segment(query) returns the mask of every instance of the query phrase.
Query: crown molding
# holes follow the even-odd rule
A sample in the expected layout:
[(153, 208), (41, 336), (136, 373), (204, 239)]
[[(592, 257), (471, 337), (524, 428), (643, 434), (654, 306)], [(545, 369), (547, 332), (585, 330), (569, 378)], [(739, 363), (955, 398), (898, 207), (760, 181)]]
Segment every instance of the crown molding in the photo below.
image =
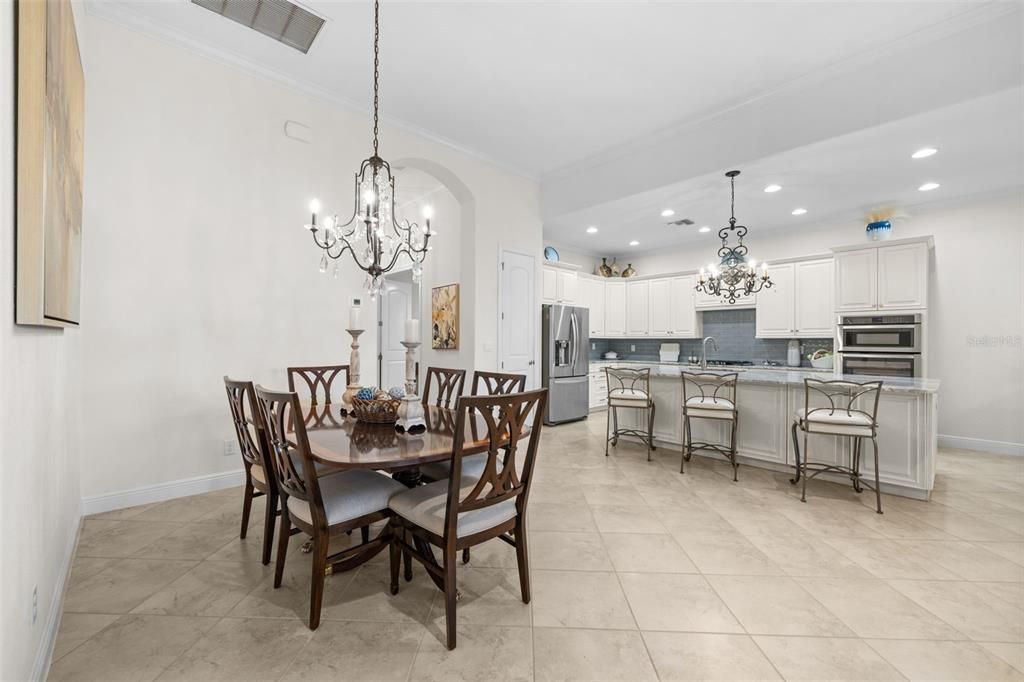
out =
[[(88, 16), (103, 20), (148, 36), (203, 57), (265, 79), (354, 113), (369, 117), (371, 113), (369, 108), (356, 102), (310, 82), (294, 78), (275, 69), (269, 68), (233, 51), (211, 45), (187, 35), (183, 32), (145, 18), (119, 4), (108, 3), (97, 0), (85, 0), (85, 9)], [(536, 175), (418, 126), (406, 120), (382, 114), (382, 122), (395, 129), (439, 145), (522, 178), (539, 183), (539, 179)]]

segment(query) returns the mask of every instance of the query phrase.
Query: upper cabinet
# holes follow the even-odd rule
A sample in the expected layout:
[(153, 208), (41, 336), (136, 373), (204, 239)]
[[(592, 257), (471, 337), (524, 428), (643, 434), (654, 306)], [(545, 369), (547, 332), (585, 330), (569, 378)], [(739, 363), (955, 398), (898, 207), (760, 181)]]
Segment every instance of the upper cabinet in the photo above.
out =
[(695, 297), (696, 275), (691, 275), (671, 277), (669, 289), (670, 311), (670, 319), (669, 334), (684, 337), (699, 337), (701, 333), (701, 323), (695, 307)]
[(578, 287), (579, 299), (577, 304), (589, 309), (589, 336), (598, 337), (605, 335), (605, 295), (604, 282), (598, 279), (582, 276), (578, 277)]
[(727, 299), (720, 296), (712, 296), (703, 292), (695, 292), (695, 307), (700, 310), (712, 310), (716, 309), (721, 310), (751, 308), (756, 306), (757, 294), (752, 294), (748, 296), (740, 296), (735, 302), (730, 304)]
[(622, 281), (609, 281), (604, 283), (605, 319), (604, 330), (605, 336), (626, 336), (627, 308), (626, 283)]
[(757, 338), (813, 338), (832, 337), (834, 328), (833, 263), (832, 258), (772, 265), (769, 272), (773, 287), (760, 291), (757, 298), (755, 328)]
[(794, 264), (774, 264), (769, 272), (772, 287), (760, 290), (757, 300), (755, 324), (756, 338), (789, 338), (795, 336), (795, 305)]
[(576, 304), (578, 298), (578, 276), (575, 270), (545, 264), (542, 268), (542, 302), (547, 303)]
[(650, 290), (650, 281), (630, 281), (626, 283), (627, 335), (632, 336), (648, 335), (648, 313)]
[(922, 309), (927, 307), (927, 299), (930, 241), (918, 241), (836, 252), (835, 259), (836, 308), (838, 312), (902, 309)]

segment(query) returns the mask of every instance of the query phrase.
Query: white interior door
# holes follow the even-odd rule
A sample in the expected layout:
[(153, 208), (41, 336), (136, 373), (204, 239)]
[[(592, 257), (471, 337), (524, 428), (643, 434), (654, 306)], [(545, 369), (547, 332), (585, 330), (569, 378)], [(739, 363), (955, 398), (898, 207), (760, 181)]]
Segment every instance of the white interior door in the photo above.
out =
[(499, 372), (526, 374), (528, 390), (537, 386), (535, 355), (539, 311), (536, 306), (535, 291), (535, 261), (533, 256), (504, 250), (501, 258), (499, 336), (500, 341)]
[(412, 297), (412, 285), (408, 282), (391, 280), (387, 283), (386, 290), (381, 296), (381, 334), (380, 345), (381, 379), (380, 386), (386, 390), (396, 386), (405, 386), (405, 357), (406, 349), (400, 344), (403, 339), (405, 321), (413, 316)]

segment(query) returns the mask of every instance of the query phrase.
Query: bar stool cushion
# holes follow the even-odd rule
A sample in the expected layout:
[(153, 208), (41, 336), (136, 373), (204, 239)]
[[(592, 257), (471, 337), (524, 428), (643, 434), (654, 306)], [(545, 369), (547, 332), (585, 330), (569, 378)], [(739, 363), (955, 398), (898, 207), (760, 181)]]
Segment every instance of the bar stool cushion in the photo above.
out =
[[(407, 520), (439, 536), (443, 535), (448, 495), (448, 480), (441, 480), (408, 490), (393, 497), (388, 504), (392, 511)], [(458, 537), (465, 537), (497, 526), (515, 517), (516, 512), (515, 499), (509, 499), (502, 502), (460, 514), (457, 522), (456, 533)], [(465, 497), (472, 489), (478, 479), (464, 478), (460, 497)]]
[(735, 404), (728, 399), (708, 396), (696, 396), (688, 399), (684, 405), (684, 411), (687, 417), (732, 420), (735, 414)]
[(614, 388), (609, 393), (609, 405), (619, 407), (633, 407), (646, 408), (652, 403), (650, 396), (642, 390), (627, 388)]
[(808, 417), (806, 409), (797, 410), (796, 415), (802, 429), (809, 432), (840, 435), (872, 437), (874, 424), (870, 416), (862, 412), (839, 409), (833, 411), (828, 408), (812, 408)]
[[(375, 512), (386, 509), (389, 501), (392, 497), (408, 489), (388, 476), (373, 471), (359, 470), (350, 470), (319, 478), (319, 483), (328, 525), (336, 525)], [(288, 510), (290, 515), (312, 525), (312, 517), (308, 502), (292, 497), (288, 497)]]
[[(464, 457), (462, 461), (462, 474), (467, 477), (471, 477), (475, 480), (480, 478), (487, 461), (487, 453), (481, 453), (481, 454)], [(447, 480), (450, 475), (450, 462), (445, 461), (426, 464), (420, 467), (421, 475), (425, 478), (432, 481)]]

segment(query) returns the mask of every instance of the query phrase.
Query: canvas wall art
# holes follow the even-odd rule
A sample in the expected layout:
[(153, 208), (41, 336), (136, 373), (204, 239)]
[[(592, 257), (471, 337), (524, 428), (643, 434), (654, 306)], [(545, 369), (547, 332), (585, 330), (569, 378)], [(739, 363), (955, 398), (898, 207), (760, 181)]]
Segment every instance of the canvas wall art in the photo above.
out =
[(459, 346), (460, 308), (459, 284), (450, 284), (432, 288), (432, 348), (439, 350), (457, 350)]
[(80, 324), (80, 295), (82, 219), (82, 173), (84, 157), (84, 78), (72, 9), (69, 0), (49, 0), (45, 2), (18, 2), (17, 161), (18, 180), (17, 205), (16, 321), (20, 324), (66, 327)]

